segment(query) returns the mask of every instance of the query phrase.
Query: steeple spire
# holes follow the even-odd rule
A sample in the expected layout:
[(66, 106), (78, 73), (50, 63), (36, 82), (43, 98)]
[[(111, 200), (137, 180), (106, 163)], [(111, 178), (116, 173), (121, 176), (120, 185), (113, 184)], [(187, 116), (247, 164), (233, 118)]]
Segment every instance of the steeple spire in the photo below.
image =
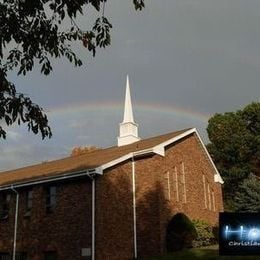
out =
[(132, 105), (131, 100), (130, 87), (129, 82), (129, 78), (127, 74), (126, 87), (125, 99), (124, 116), (123, 123), (130, 122), (134, 122), (133, 117)]
[(138, 136), (138, 125), (134, 122), (132, 106), (130, 90), (129, 78), (127, 74), (126, 85), (125, 102), (124, 113), (123, 122), (119, 125), (120, 127), (120, 133), (118, 139), (118, 146), (121, 146), (133, 143), (140, 140)]

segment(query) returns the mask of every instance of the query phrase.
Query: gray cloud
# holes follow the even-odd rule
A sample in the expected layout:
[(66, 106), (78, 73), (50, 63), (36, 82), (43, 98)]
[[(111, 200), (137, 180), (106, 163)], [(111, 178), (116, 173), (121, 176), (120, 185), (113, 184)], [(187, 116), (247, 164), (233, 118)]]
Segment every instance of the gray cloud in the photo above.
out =
[[(112, 34), (112, 46), (99, 52), (94, 59), (87, 55), (85, 49), (77, 44), (77, 52), (87, 64), (82, 68), (74, 69), (66, 62), (55, 61), (53, 73), (49, 78), (34, 72), (26, 77), (16, 77), (14, 73), (10, 75), (21, 91), (27, 93), (37, 102), (50, 111), (58, 107), (69, 107), (81, 103), (123, 102), (125, 82), (125, 76), (129, 72), (132, 89), (132, 96), (135, 103), (148, 103), (175, 106), (200, 113), (210, 114), (238, 109), (251, 102), (259, 100), (260, 50), (260, 1), (250, 0), (162, 0), (148, 0), (146, 9), (142, 13), (135, 12), (130, 1), (112, 0), (107, 5), (106, 14), (114, 26)], [(64, 116), (54, 116), (50, 113), (50, 120), (55, 135), (52, 139), (42, 143), (39, 137), (33, 137), (23, 129), (12, 129), (9, 140), (1, 143), (1, 157), (0, 161), (2, 169), (64, 156), (76, 145), (93, 145), (106, 146), (114, 144), (118, 133), (118, 124), (121, 120), (122, 110), (110, 114), (105, 111), (96, 112), (86, 111), (86, 114), (68, 114)], [(139, 124), (141, 137), (146, 137), (191, 126), (197, 126), (206, 141), (206, 122), (175, 114), (145, 113), (135, 110), (136, 120)], [(80, 24), (86, 28), (89, 24), (89, 19), (83, 15), (80, 19)]]

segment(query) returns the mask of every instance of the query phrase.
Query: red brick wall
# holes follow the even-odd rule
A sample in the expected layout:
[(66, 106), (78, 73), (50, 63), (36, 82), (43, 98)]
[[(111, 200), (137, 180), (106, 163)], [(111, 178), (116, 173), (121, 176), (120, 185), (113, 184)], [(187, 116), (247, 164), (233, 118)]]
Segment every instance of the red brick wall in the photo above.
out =
[[(223, 210), (222, 196), (220, 183), (214, 183), (214, 170), (195, 135), (192, 135), (173, 145), (167, 147), (165, 157), (154, 155), (147, 157), (135, 159), (137, 234), (137, 242), (138, 256), (146, 256), (159, 254), (165, 252), (165, 244), (166, 230), (168, 222), (177, 212), (184, 212), (190, 219), (202, 219), (215, 226), (218, 221), (218, 212)], [(133, 242), (132, 175), (132, 162), (130, 161), (124, 163), (106, 171), (103, 176), (97, 180), (96, 215), (96, 253), (97, 259), (132, 259), (134, 250)], [(205, 206), (203, 184), (203, 173), (205, 176), (205, 182), (210, 186), (210, 196), (214, 191), (215, 203), (215, 210), (213, 210), (213, 203), (211, 197), (211, 210), (209, 210), (207, 198), (207, 209)], [(186, 192), (186, 203), (183, 199), (183, 185), (181, 182), (181, 164), (184, 163)], [(175, 166), (177, 170), (178, 180), (179, 201), (176, 201), (176, 195), (174, 177), (174, 170)], [(168, 172), (170, 178), (168, 182)]]
[[(152, 155), (141, 158), (135, 159), (136, 193), (137, 239), (138, 256), (156, 255), (165, 252), (165, 240), (168, 221), (178, 212), (183, 212), (192, 219), (204, 219), (214, 226), (218, 221), (218, 212), (223, 210), (221, 185), (214, 182), (214, 170), (195, 135), (192, 135), (166, 148), (166, 156)], [(91, 180), (81, 181), (64, 183), (58, 186), (57, 193), (58, 198), (56, 211), (52, 214), (45, 214), (45, 191), (43, 186), (34, 186), (33, 191), (33, 207), (30, 219), (24, 219), (25, 193), (20, 190), (21, 196), (19, 214), (17, 251), (28, 252), (32, 259), (39, 259), (43, 251), (57, 250), (61, 259), (75, 260), (84, 258), (80, 256), (82, 248), (91, 247)], [(129, 160), (105, 171), (104, 176), (96, 177), (96, 248), (95, 252), (97, 260), (116, 260), (133, 259), (134, 253), (133, 199), (132, 190), (132, 161)], [(15, 201), (13, 194), (10, 216), (8, 222), (0, 221), (0, 251), (12, 251), (12, 243)], [(207, 208), (205, 208), (203, 174), (205, 177), (206, 189), (209, 184), (211, 199), (211, 209), (209, 209), (209, 198), (206, 190), (207, 202)], [(186, 192), (186, 203), (183, 198), (184, 185), (181, 181), (182, 162), (184, 164)], [(175, 168), (177, 169), (179, 202), (177, 198), (175, 176)], [(215, 198), (215, 210), (213, 210), (212, 193)]]
[[(164, 177), (162, 185), (164, 187), (166, 202), (167, 206), (163, 206), (164, 213), (161, 216), (161, 252), (165, 250), (165, 239), (167, 223), (172, 216), (179, 212), (183, 212), (191, 219), (200, 219), (206, 221), (213, 226), (218, 224), (218, 216), (219, 212), (223, 211), (223, 205), (221, 185), (222, 184), (214, 182), (214, 176), (215, 172), (206, 155), (195, 135), (192, 135), (173, 145), (168, 147), (166, 150), (166, 155), (163, 161), (164, 167)], [(182, 164), (184, 164), (186, 193), (186, 202), (184, 202), (184, 188), (181, 182), (182, 176)], [(178, 185), (179, 201), (177, 201), (176, 190), (176, 185), (174, 176), (175, 169), (177, 170), (178, 180)], [(205, 206), (203, 180), (203, 173), (205, 177), (206, 187), (207, 209)], [(211, 209), (209, 209), (209, 201), (207, 188), (208, 184), (210, 188), (211, 202)], [(215, 211), (213, 208), (212, 192), (214, 192), (215, 204)], [(164, 200), (161, 204), (162, 205), (166, 204)], [(169, 194), (169, 188), (170, 190), (170, 197)]]
[(133, 259), (133, 219), (132, 196), (132, 169), (131, 162), (129, 161), (115, 167), (104, 173), (105, 174), (96, 180), (96, 260), (103, 260), (116, 259), (120, 260), (129, 259)]
[[(207, 221), (214, 226), (218, 223), (218, 213), (223, 210), (223, 205), (221, 189), (221, 183), (214, 183), (214, 177), (215, 171), (207, 158), (195, 135), (189, 137), (171, 147), (166, 150), (166, 155), (164, 159), (165, 167), (165, 176), (167, 172), (169, 172), (170, 178), (170, 190), (174, 191), (174, 179), (173, 177), (174, 167), (177, 168), (179, 191), (179, 203), (176, 199), (174, 192), (171, 193), (170, 199), (167, 200), (173, 213), (180, 212), (184, 212), (192, 219), (202, 219)], [(207, 205), (209, 204), (207, 187), (209, 184), (211, 195), (211, 211), (208, 206), (205, 208), (203, 180), (203, 173), (205, 177), (206, 184)], [(183, 186), (181, 183), (182, 171), (181, 167), (182, 163), (184, 164), (186, 188), (186, 204), (183, 200)], [(213, 205), (212, 192), (214, 192), (215, 202), (215, 210), (213, 210)], [(164, 183), (166, 193), (168, 192), (167, 177)]]
[(163, 209), (166, 215), (168, 211), (165, 203), (166, 199), (165, 200), (164, 187), (162, 186), (163, 170), (163, 158), (157, 155), (153, 155), (152, 157), (136, 160), (136, 184), (137, 192), (136, 196), (137, 204), (137, 232), (138, 254), (140, 256), (144, 256), (155, 255), (160, 253), (161, 230), (161, 223), (162, 219), (161, 216)]
[[(25, 190), (19, 190), (20, 196), (17, 241), (17, 251), (25, 252), (33, 259), (43, 259), (43, 251), (57, 251), (60, 260), (69, 259), (67, 260), (87, 259), (81, 256), (81, 248), (91, 247), (91, 181), (82, 180), (80, 181), (57, 185), (57, 206), (53, 213), (46, 214), (45, 205), (45, 188), (42, 186), (33, 186), (33, 205), (30, 218), (24, 217), (25, 209)], [(14, 215), (15, 205), (15, 195), (13, 194), (11, 202), (11, 209), (8, 221), (0, 221), (0, 251), (12, 253)]]

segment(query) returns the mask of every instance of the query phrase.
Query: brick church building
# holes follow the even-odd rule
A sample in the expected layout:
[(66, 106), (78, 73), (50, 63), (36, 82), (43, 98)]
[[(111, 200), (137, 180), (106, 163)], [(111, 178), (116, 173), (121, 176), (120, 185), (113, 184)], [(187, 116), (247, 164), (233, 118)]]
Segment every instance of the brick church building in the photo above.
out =
[(83, 154), (10, 171), (0, 173), (0, 259), (32, 260), (76, 260), (80, 259), (115, 260), (134, 259), (139, 257), (163, 254), (166, 250), (165, 240), (167, 224), (176, 213), (181, 212), (185, 213), (189, 218), (205, 220), (212, 225), (218, 225), (218, 213), (223, 210), (222, 193), (221, 189), (222, 179), (203, 143), (196, 129), (190, 128), (142, 140), (138, 136), (138, 126), (134, 123), (128, 79), (127, 81), (124, 116), (124, 120), (120, 125), (120, 132), (117, 146), (96, 150)]

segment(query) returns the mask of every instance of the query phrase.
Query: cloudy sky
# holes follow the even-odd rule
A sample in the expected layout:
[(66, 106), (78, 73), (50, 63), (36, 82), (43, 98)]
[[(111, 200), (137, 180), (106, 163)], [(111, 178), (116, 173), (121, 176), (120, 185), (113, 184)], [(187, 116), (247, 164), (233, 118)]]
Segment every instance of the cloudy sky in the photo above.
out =
[[(74, 68), (66, 61), (60, 60), (54, 62), (54, 72), (48, 77), (42, 75), (36, 70), (25, 77), (17, 77), (15, 73), (10, 74), (11, 81), (15, 82), (19, 91), (26, 93), (47, 111), (54, 136), (49, 140), (42, 141), (40, 137), (27, 132), (26, 127), (9, 127), (7, 140), (0, 140), (0, 171), (11, 169), (67, 156), (73, 147), (78, 146), (95, 145), (101, 147), (115, 145), (118, 132), (118, 123), (122, 122), (126, 74), (129, 73), (135, 120), (139, 125), (139, 134), (143, 138), (189, 127), (197, 127), (204, 141), (208, 142), (206, 131), (207, 121), (213, 114), (236, 110), (253, 101), (259, 101), (260, 91), (260, 1), (256, 0), (146, 0), (146, 9), (137, 13), (129, 0), (110, 0), (106, 8), (106, 15), (113, 24), (112, 45), (104, 50), (100, 50), (94, 59), (79, 45), (76, 50), (85, 63), (80, 69)], [(96, 14), (89, 7), (85, 16), (80, 17), (79, 24), (84, 29), (89, 29)]]

